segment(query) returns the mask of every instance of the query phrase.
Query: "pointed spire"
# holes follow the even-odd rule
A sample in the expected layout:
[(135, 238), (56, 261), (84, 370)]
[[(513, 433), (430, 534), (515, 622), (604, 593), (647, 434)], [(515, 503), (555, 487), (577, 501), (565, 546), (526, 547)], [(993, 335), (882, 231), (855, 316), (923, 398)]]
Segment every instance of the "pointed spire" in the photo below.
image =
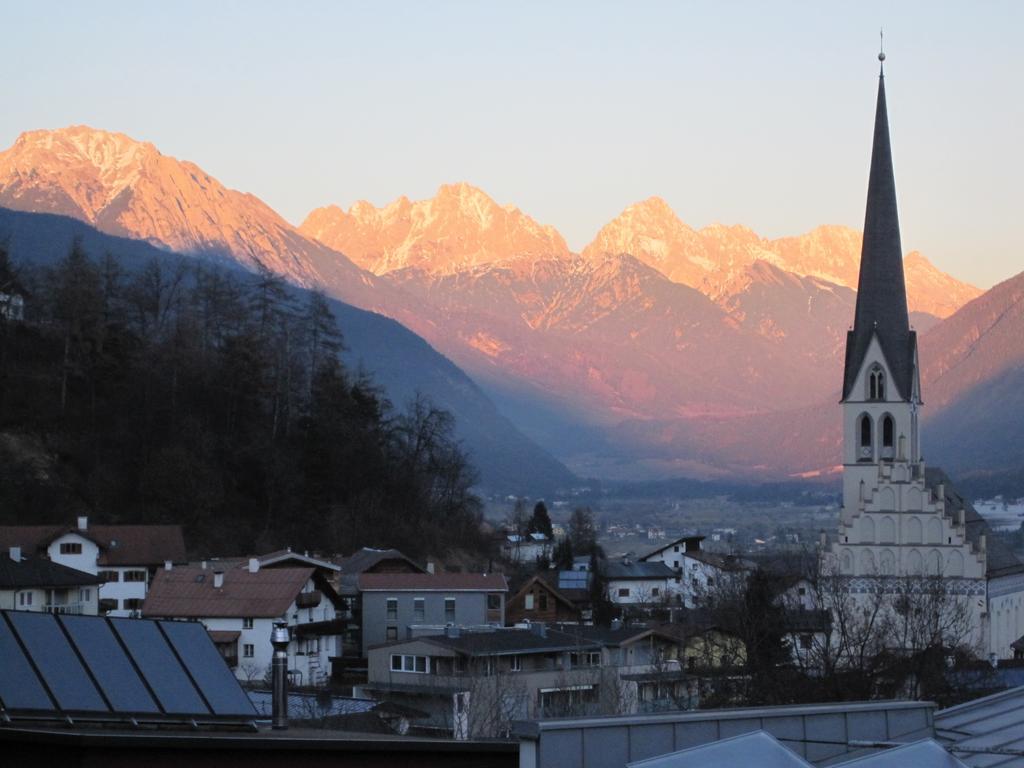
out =
[[(850, 391), (873, 336), (877, 336), (900, 395), (907, 400), (911, 397), (914, 357), (913, 340), (909, 325), (895, 187), (886, 103), (884, 71), (879, 77), (872, 152), (854, 327), (848, 336), (846, 367), (844, 379), (844, 399), (850, 396)], [(879, 61), (884, 62), (885, 54), (880, 52)]]

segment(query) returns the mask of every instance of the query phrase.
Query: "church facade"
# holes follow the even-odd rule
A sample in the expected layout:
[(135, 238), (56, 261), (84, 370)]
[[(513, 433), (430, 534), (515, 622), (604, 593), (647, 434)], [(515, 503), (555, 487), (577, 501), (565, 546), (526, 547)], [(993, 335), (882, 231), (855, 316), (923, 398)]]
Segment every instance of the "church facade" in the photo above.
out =
[(845, 579), (852, 594), (865, 596), (904, 589), (916, 579), (933, 583), (941, 577), (944, 590), (969, 616), (970, 636), (964, 640), (981, 656), (1012, 658), (1011, 644), (1024, 633), (1024, 564), (992, 537), (988, 526), (969, 502), (961, 497), (941, 470), (925, 467), (919, 421), (922, 399), (916, 334), (909, 324), (883, 73), (879, 81), (861, 263), (854, 324), (848, 334), (841, 405), (843, 416), (843, 495), (837, 540), (831, 546), (831, 567)]

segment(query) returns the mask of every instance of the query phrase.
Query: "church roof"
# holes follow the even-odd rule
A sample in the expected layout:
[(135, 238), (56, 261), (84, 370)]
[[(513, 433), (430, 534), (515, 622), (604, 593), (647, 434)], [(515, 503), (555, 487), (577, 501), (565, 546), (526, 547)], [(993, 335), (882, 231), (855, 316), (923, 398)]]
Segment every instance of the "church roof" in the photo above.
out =
[(978, 548), (982, 534), (986, 537), (986, 576), (992, 578), (1020, 572), (1024, 572), (1024, 565), (1011, 549), (995, 536), (985, 519), (978, 513), (969, 500), (960, 495), (944, 471), (936, 467), (930, 467), (925, 469), (925, 483), (928, 488), (934, 488), (943, 483), (946, 508), (952, 514), (964, 509), (964, 518), (968, 540)]
[(854, 325), (847, 339), (843, 394), (844, 399), (848, 398), (873, 336), (877, 337), (899, 393), (905, 400), (911, 397), (915, 360), (916, 334), (910, 330), (903, 268), (903, 264), (884, 84), (884, 75), (880, 74), (876, 110), (872, 153)]

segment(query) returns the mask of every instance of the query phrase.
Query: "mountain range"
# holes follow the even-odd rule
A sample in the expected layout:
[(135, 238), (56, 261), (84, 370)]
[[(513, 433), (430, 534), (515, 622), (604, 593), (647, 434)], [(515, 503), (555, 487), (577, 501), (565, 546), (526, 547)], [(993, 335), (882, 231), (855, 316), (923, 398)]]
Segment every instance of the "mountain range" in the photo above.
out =
[[(252, 195), (227, 189), (195, 165), (164, 156), (152, 145), (82, 126), (25, 133), (0, 156), (0, 207), (73, 217), (111, 235), (143, 240), (163, 249), (279, 272), (300, 286), (320, 288), (339, 301), (395, 319), (465, 371), (511, 422), (579, 474), (603, 477), (663, 477), (675, 474), (772, 476), (828, 473), (838, 457), (838, 388), (845, 335), (853, 316), (861, 233), (839, 226), (821, 226), (803, 235), (769, 240), (742, 226), (689, 227), (657, 196), (632, 205), (603, 227), (580, 253), (573, 253), (557, 230), (465, 183), (441, 186), (434, 198), (416, 202), (403, 197), (381, 208), (360, 201), (345, 211), (333, 205), (315, 210), (296, 228)], [(910, 252), (904, 261), (912, 321), (922, 336), (925, 397), (936, 388), (926, 413), (935, 436), (943, 435), (941, 419), (960, 401), (1010, 376), (1019, 362), (1005, 312), (1018, 295), (1000, 285), (987, 294), (938, 270), (920, 253)], [(366, 361), (385, 353), (368, 343)], [(414, 375), (398, 362), (398, 378)]]

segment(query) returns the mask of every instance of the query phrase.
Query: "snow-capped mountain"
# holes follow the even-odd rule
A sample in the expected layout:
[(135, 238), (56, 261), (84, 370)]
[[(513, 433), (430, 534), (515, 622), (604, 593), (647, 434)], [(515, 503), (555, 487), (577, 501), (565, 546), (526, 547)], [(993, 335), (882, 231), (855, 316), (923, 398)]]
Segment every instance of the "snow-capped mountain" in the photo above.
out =
[(413, 202), (403, 196), (380, 209), (362, 200), (346, 212), (333, 205), (313, 210), (299, 228), (302, 233), (346, 254), (357, 264), (378, 275), (406, 268), (416, 268), (432, 273), (450, 273), (515, 256), (567, 256), (569, 251), (564, 239), (553, 227), (539, 224), (512, 205), (500, 206), (483, 191), (466, 183), (441, 185), (434, 198)]

